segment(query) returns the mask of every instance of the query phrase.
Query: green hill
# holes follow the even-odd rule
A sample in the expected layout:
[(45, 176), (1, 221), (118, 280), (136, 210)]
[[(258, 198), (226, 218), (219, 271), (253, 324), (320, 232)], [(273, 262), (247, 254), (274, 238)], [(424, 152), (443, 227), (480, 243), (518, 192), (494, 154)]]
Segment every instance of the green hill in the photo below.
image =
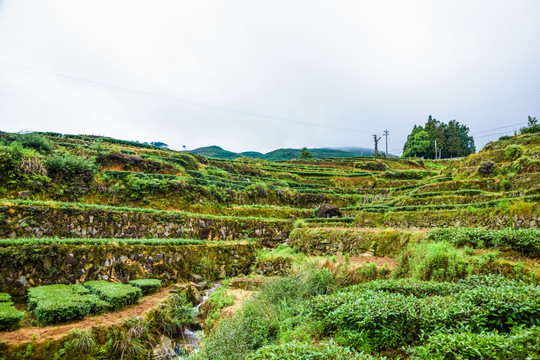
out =
[[(208, 147), (203, 147), (188, 151), (191, 153), (221, 159), (234, 159), (244, 157), (274, 161), (281, 161), (297, 159), (302, 149), (279, 149), (263, 154), (259, 152), (251, 151), (236, 153), (225, 150), (218, 146), (210, 146)], [(354, 157), (359, 155), (366, 156), (371, 156), (372, 152), (365, 151), (359, 152), (349, 152), (336, 149), (319, 148), (317, 149), (308, 149), (316, 159), (327, 158), (345, 158)]]

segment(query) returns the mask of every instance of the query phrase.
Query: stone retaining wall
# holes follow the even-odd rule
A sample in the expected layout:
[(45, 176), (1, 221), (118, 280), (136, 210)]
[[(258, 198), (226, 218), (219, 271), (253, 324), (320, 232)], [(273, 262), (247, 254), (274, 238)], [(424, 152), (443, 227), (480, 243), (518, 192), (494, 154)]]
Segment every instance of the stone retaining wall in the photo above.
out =
[(6, 292), (12, 295), (17, 302), (26, 296), (26, 291), (29, 287), (50, 284), (68, 284), (101, 279), (125, 282), (137, 278), (159, 278), (166, 284), (188, 279), (190, 274), (199, 274), (210, 280), (248, 273), (255, 259), (257, 250), (261, 247), (255, 242), (218, 243), (205, 245), (159, 245), (89, 244), (85, 245), (64, 243), (52, 244), (38, 244), (0, 247), (0, 292)]
[(248, 238), (259, 238), (264, 245), (272, 245), (276, 242), (280, 242), (287, 238), (292, 226), (290, 221), (277, 219), (273, 220), (268, 220), (253, 218), (238, 218), (216, 217), (176, 212), (150, 212), (114, 209), (110, 207), (101, 208), (83, 207), (50, 206), (42, 205), (38, 206), (9, 203), (0, 206), (0, 237), (9, 238), (31, 237), (90, 238), (193, 238), (215, 240), (236, 240)]
[(411, 242), (418, 242), (426, 236), (426, 231), (397, 230), (387, 229), (373, 229), (365, 230), (350, 228), (337, 229), (327, 228), (300, 228), (292, 231), (290, 235), (289, 245), (293, 246), (299, 251), (311, 255), (321, 256), (330, 255), (342, 256), (346, 254), (353, 256), (369, 253), (375, 256), (388, 256), (395, 257)]

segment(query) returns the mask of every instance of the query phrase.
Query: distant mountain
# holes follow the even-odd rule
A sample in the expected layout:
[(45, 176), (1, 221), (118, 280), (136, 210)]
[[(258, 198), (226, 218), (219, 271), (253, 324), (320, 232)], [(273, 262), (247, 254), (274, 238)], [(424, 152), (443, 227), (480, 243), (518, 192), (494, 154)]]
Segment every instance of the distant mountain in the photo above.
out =
[[(289, 160), (297, 159), (302, 149), (278, 149), (265, 154), (259, 153), (261, 152), (250, 151), (239, 153), (228, 151), (218, 146), (210, 146), (208, 147), (202, 147), (188, 152), (209, 157), (224, 159), (234, 159), (244, 157), (259, 159), (263, 159), (272, 161)], [(361, 148), (350, 148), (353, 149), (361, 149), (364, 151), (353, 152), (343, 151), (342, 149), (320, 148), (308, 149), (313, 154), (314, 158), (324, 158), (335, 157), (339, 158), (361, 156), (369, 156), (373, 153), (369, 149)]]
[(222, 159), (235, 159), (241, 157), (239, 154), (225, 150), (218, 146), (210, 146), (206, 147), (202, 147), (188, 152), (208, 157), (210, 157)]
[[(329, 148), (327, 149), (332, 149), (339, 150), (352, 153), (358, 156), (372, 156), (373, 154), (373, 149), (369, 148), (360, 147), (348, 146), (344, 146), (346, 147), (341, 147)], [(399, 156), (391, 154), (388, 154), (388, 157), (399, 157)], [(380, 151), (384, 152), (384, 149), (380, 149)]]

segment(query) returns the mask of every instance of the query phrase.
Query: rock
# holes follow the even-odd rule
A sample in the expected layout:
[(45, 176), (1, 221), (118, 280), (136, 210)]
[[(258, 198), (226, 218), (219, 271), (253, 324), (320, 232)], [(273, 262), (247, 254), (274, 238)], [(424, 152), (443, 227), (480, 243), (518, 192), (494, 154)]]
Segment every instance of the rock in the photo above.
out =
[(190, 274), (190, 281), (194, 282), (195, 283), (201, 282), (203, 279), (203, 277), (199, 275), (195, 274)]
[(206, 281), (203, 281), (198, 283), (192, 284), (199, 290), (203, 290), (209, 287), (208, 286), (208, 285)]
[(342, 216), (341, 212), (337, 206), (329, 204), (324, 204), (319, 207), (319, 208), (316, 215), (317, 218), (327, 218), (340, 217)]
[(70, 253), (66, 257), (66, 261), (65, 259), (66, 264), (71, 265), (75, 264), (75, 259), (74, 255)]

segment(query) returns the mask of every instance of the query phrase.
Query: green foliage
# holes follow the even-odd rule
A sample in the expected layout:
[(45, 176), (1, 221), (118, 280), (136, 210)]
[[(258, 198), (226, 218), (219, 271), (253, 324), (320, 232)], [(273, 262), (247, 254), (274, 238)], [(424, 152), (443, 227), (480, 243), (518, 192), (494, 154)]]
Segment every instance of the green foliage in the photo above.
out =
[(481, 332), (492, 331), (507, 332), (514, 328), (540, 325), (540, 287), (528, 285), (499, 277), (476, 277), (476, 278), (456, 284), (447, 283), (435, 284), (429, 282), (384, 280), (348, 288), (341, 292), (317, 297), (310, 301), (308, 307), (312, 319), (318, 322), (323, 335), (329, 336), (334, 335), (339, 344), (370, 352), (376, 352), (386, 349), (418, 344), (427, 337), (439, 333)]
[(517, 329), (511, 334), (501, 334), (494, 332), (475, 333), (467, 332), (462, 332), (451, 334), (440, 333), (432, 336), (421, 346), (409, 350), (412, 359), (427, 360), (468, 359), (504, 360), (519, 359), (533, 359), (540, 358), (540, 327), (533, 327), (529, 329)]
[(308, 160), (313, 159), (313, 155), (305, 146), (301, 151), (299, 157), (298, 155), (298, 160)]
[(193, 318), (194, 314), (193, 305), (188, 301), (184, 295), (178, 294), (174, 294), (161, 304), (153, 311), (148, 313), (145, 318), (149, 333), (156, 334), (164, 334), (167, 336), (172, 337), (178, 335), (182, 331), (185, 326), (192, 325), (194, 322)]
[(522, 156), (524, 152), (524, 148), (522, 146), (518, 145), (510, 145), (506, 147), (504, 154), (504, 158), (509, 161), (512, 161), (517, 159)]
[(11, 301), (11, 295), (7, 293), (0, 293), (0, 303), (9, 302)]
[(418, 244), (410, 244), (407, 250), (402, 253), (398, 258), (398, 269), (396, 269), (395, 276), (404, 277), (411, 277), (421, 280), (448, 281), (454, 281), (482, 271), (485, 264), (489, 262), (491, 258), (496, 258), (497, 254), (479, 256), (469, 255), (463, 251), (455, 248), (450, 244), (446, 242), (423, 242)]
[(129, 281), (129, 285), (131, 285), (140, 288), (142, 292), (142, 295), (145, 296), (156, 292), (160, 289), (162, 284), (160, 279), (138, 279)]
[(387, 179), (408, 180), (415, 180), (422, 179), (428, 176), (429, 172), (425, 171), (413, 170), (402, 171), (398, 171), (386, 170), (382, 175), (382, 177)]
[(540, 229), (516, 229), (489, 230), (478, 228), (450, 228), (448, 229), (440, 229), (432, 231), (427, 235), (426, 240), (431, 241), (445, 241), (451, 243), (456, 246), (471, 246), (475, 248), (485, 247), (517, 250), (526, 256), (533, 257), (540, 257)]
[(112, 309), (116, 310), (128, 305), (135, 303), (142, 295), (141, 288), (123, 284), (97, 280), (99, 281), (93, 281), (85, 282), (84, 286), (101, 299), (109, 304)]
[(441, 158), (462, 157), (474, 153), (476, 149), (474, 145), (474, 141), (473, 137), (469, 135), (469, 128), (454, 120), (449, 121), (448, 124), (439, 121), (435, 119), (430, 115), (424, 127), (415, 125), (411, 133), (408, 137), (403, 149), (403, 157), (413, 157), (436, 158), (440, 155), (435, 153), (435, 140), (437, 143), (437, 148), (441, 150)]
[(357, 167), (364, 170), (375, 171), (385, 171), (388, 169), (388, 165), (384, 162), (380, 161), (370, 161), (366, 162), (361, 162), (355, 163), (355, 167)]
[(279, 338), (301, 337), (302, 335), (295, 333), (293, 328), (307, 325), (302, 315), (303, 307), (307, 300), (315, 295), (328, 293), (336, 284), (331, 272), (326, 269), (315, 269), (312, 263), (295, 274), (265, 281), (257, 294), (245, 302), (243, 306), (233, 317), (222, 320), (215, 329), (210, 332), (204, 340), (204, 345), (194, 358), (199, 359), (244, 359), (252, 352), (266, 345), (275, 344)]
[(17, 140), (21, 143), (24, 148), (31, 148), (43, 154), (49, 154), (52, 150), (52, 146), (49, 140), (37, 133), (33, 132), (33, 133), (22, 134), (17, 137)]
[(34, 312), (36, 319), (43, 324), (48, 324), (80, 319), (92, 313), (97, 313), (102, 312), (110, 308), (110, 304), (98, 298), (98, 296), (90, 294), (89, 290), (81, 285), (67, 285), (59, 284), (57, 285), (48, 285), (31, 288), (28, 291), (28, 309)]
[(375, 360), (376, 358), (370, 355), (356, 352), (349, 348), (340, 346), (333, 342), (322, 344), (318, 346), (314, 346), (308, 343), (304, 343), (295, 341), (278, 345), (266, 345), (247, 357), (248, 360), (261, 360), (265, 359), (280, 360), (296, 359), (297, 360)]
[(11, 301), (5, 299), (7, 294), (1, 294), (3, 299), (0, 303), (0, 331), (10, 331), (20, 327), (21, 322), (25, 317), (25, 313), (16, 309)]
[(95, 167), (94, 163), (90, 160), (86, 158), (82, 157), (73, 156), (69, 154), (57, 154), (48, 158), (46, 161), (47, 171), (54, 173), (58, 173), (62, 172), (72, 174), (80, 174), (87, 171), (92, 171)]

